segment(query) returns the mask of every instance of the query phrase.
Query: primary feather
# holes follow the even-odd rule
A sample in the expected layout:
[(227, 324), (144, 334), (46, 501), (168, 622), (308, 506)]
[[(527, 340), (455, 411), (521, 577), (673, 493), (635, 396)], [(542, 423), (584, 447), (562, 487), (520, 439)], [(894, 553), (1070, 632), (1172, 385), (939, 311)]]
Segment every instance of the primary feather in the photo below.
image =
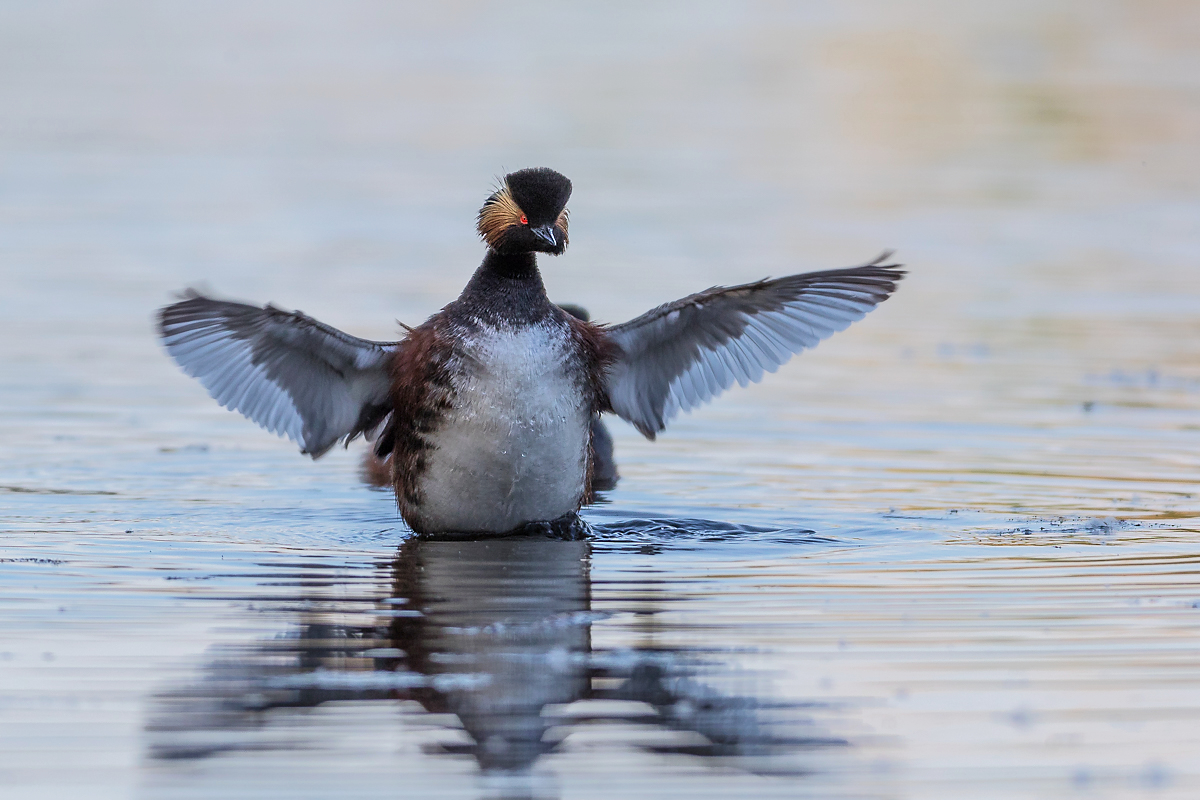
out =
[(222, 406), (240, 412), (269, 431), (289, 437), (315, 459), (342, 438), (347, 441), (374, 428), (388, 412), (388, 361), (397, 343), (380, 343), (353, 337), (298, 312), (287, 312), (269, 305), (262, 307), (213, 299), (189, 290), (183, 300), (159, 311), (159, 330), (164, 346), (186, 373), (196, 378)]
[(743, 386), (761, 379), (765, 371), (773, 372), (793, 356), (861, 318), (891, 294), (905, 273), (898, 265), (883, 263), (890, 254), (885, 254), (873, 262), (859, 267), (809, 273), (731, 287), (715, 287), (659, 307), (633, 320), (608, 329), (609, 339), (618, 346), (618, 353), (607, 374), (605, 386), (613, 411), (652, 440), (680, 410), (689, 410), (707, 402), (737, 382)]

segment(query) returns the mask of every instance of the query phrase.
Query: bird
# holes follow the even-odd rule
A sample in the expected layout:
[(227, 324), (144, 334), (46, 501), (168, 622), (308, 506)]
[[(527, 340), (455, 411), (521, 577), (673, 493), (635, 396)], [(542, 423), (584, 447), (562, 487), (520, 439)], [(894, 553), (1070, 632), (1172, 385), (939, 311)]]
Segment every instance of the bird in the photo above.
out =
[(886, 254), (861, 266), (806, 273), (701, 291), (616, 325), (596, 324), (551, 302), (538, 269), (538, 254), (562, 255), (568, 246), (571, 181), (558, 172), (542, 166), (505, 174), (478, 212), (476, 228), (486, 247), (483, 260), (458, 298), (392, 343), (356, 338), (299, 312), (214, 298), (191, 289), (158, 313), (158, 333), (166, 352), (222, 405), (299, 444), (301, 451), (316, 460), (336, 444), (363, 437), (373, 443), (374, 457), (387, 461), (400, 516), (416, 534), (505, 534), (527, 526), (570, 519), (595, 498), (592, 480), (600, 414), (616, 414), (652, 441), (680, 411), (691, 411), (732, 387), (757, 382), (797, 354), (861, 318), (893, 293), (906, 272)]

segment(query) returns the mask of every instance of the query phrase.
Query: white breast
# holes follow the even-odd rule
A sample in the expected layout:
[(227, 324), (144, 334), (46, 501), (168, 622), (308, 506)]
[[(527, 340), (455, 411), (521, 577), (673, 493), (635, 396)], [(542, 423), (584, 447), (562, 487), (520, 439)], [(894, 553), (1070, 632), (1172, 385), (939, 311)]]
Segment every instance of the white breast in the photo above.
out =
[(590, 410), (580, 386), (579, 365), (567, 330), (553, 323), (515, 328), (485, 328), (464, 342), (462, 368), (453, 379), (455, 404), (428, 438), (433, 447), (426, 457), (426, 467), (419, 486), (422, 499), (418, 514), (428, 530), (505, 532), (527, 522), (551, 520), (577, 510), (584, 494)]

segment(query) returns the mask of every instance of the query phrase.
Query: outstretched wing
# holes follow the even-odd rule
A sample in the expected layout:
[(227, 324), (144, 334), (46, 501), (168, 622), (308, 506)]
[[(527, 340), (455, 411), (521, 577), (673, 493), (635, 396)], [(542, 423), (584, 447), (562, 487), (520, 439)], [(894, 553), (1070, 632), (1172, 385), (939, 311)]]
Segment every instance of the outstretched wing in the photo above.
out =
[(613, 411), (651, 439), (681, 410), (696, 408), (730, 387), (736, 381), (743, 386), (761, 379), (765, 370), (773, 372), (794, 355), (855, 322), (889, 296), (905, 273), (898, 265), (882, 263), (891, 256), (889, 252), (865, 266), (797, 275), (727, 288), (715, 287), (660, 307), (626, 323), (608, 329), (609, 338), (620, 350), (608, 373), (606, 387)]
[(181, 301), (162, 309), (158, 314), (159, 331), (165, 348), (186, 373), (198, 379), (220, 405), (237, 411), (273, 433), (287, 435), (315, 460), (340, 439), (350, 440), (372, 428), (388, 413), (388, 360), (398, 343), (379, 343), (353, 337), (297, 312), (287, 312), (269, 305), (262, 308), (240, 303), (216, 300), (189, 290)]

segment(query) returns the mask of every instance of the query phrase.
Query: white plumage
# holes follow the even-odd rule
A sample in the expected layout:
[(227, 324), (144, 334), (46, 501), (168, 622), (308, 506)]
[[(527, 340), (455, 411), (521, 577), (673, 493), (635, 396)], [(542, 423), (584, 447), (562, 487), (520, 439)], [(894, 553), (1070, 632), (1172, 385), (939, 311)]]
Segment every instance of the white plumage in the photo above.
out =
[(453, 371), (454, 407), (441, 419), (435, 432), (425, 437), (432, 446), (418, 487), (423, 501), (417, 511), (424, 529), (503, 532), (528, 522), (554, 519), (576, 511), (585, 491), (586, 465), (591, 410), (583, 392), (583, 367), (575, 353), (568, 329), (557, 320), (526, 327), (482, 327), (463, 339), (457, 349), (463, 355)]

